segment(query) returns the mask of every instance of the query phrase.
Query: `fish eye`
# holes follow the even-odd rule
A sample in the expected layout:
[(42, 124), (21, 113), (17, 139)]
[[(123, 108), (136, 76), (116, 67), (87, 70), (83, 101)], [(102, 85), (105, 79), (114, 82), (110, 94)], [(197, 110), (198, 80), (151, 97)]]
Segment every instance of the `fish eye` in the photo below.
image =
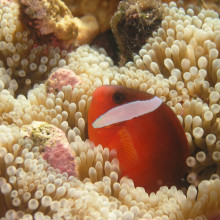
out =
[(123, 103), (123, 102), (125, 99), (126, 98), (124, 94), (119, 92), (117, 92), (113, 94), (113, 100), (116, 104), (120, 104)]

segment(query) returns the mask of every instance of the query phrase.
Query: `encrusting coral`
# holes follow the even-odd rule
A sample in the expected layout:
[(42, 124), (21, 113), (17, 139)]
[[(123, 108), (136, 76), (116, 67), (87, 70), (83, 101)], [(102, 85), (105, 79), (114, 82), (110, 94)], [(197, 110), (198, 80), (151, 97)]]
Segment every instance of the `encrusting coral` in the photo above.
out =
[(67, 48), (76, 40), (78, 33), (78, 28), (73, 20), (73, 16), (69, 9), (63, 2), (59, 0), (43, 1), (36, 0), (32, 1), (28, 0), (20, 0), (21, 16), (24, 16), (26, 19), (25, 20), (32, 29), (36, 30), (38, 37), (45, 35), (49, 37), (53, 36), (52, 40), (58, 40), (62, 46)]
[(110, 28), (110, 19), (117, 7), (119, 0), (103, 1), (90, 1), (86, 0), (82, 1), (75, 1), (47, 0), (20, 0), (21, 16), (27, 19), (23, 19), (32, 29), (36, 31), (37, 35), (45, 41), (47, 38), (47, 42), (52, 39), (53, 44), (59, 45), (59, 47), (67, 49), (73, 45), (76, 47), (81, 45), (90, 43), (98, 34), (104, 32)]
[(76, 176), (78, 175), (75, 159), (75, 154), (73, 150), (72, 151), (69, 144), (64, 132), (56, 127), (45, 122), (41, 122), (33, 121), (30, 125), (26, 125), (22, 126), (21, 131), (22, 135), (27, 141), (32, 142), (38, 147), (38, 150), (41, 154), (42, 158), (46, 160), (54, 169), (58, 169), (61, 173), (65, 172), (69, 175)]
[[(27, 97), (19, 94), (16, 99), (8, 88), (15, 70), (10, 70), (12, 74), (6, 71), (10, 67), (4, 62), (1, 81), (4, 85), (0, 93), (0, 200), (1, 207), (0, 212), (2, 219), (61, 219), (166, 219), (205, 219), (219, 214), (220, 202), (220, 146), (220, 122), (219, 118), (220, 106), (220, 61), (219, 57), (220, 41), (220, 23), (217, 12), (203, 9), (197, 13), (191, 8), (185, 10), (172, 1), (169, 5), (163, 4), (163, 18), (160, 27), (140, 50), (137, 54), (133, 55), (133, 61), (127, 63), (121, 67), (114, 66), (112, 61), (105, 53), (103, 49), (93, 49), (87, 45), (81, 47), (69, 54), (66, 50), (65, 58), (57, 57), (57, 61), (62, 63), (61, 67), (74, 72), (82, 80), (81, 84), (63, 86), (57, 94), (47, 92), (44, 84), (35, 84), (34, 88), (28, 91)], [(131, 88), (139, 89), (156, 95), (165, 101), (177, 115), (186, 133), (192, 155), (187, 160), (187, 164), (190, 168), (187, 180), (190, 186), (179, 190), (174, 186), (170, 188), (163, 186), (155, 193), (148, 194), (144, 192), (143, 188), (135, 187), (132, 180), (125, 177), (120, 178), (120, 171), (116, 153), (100, 146), (95, 146), (87, 139), (87, 114), (94, 88), (104, 84), (121, 85)], [(36, 143), (24, 137), (21, 132), (23, 125), (29, 125), (34, 121), (46, 122), (59, 128), (66, 134), (70, 147), (75, 153), (79, 174), (78, 178), (60, 172), (52, 167), (43, 158)], [(1, 56), (5, 61), (9, 50), (2, 50)], [(11, 7), (7, 2), (3, 10), (9, 11)], [(16, 24), (22, 28), (20, 22)], [(51, 67), (48, 72), (53, 72)]]
[(152, 36), (153, 31), (154, 31), (159, 27), (162, 20), (162, 6), (159, 0), (125, 0), (119, 2), (118, 8), (111, 20), (112, 31), (116, 39), (118, 46), (120, 50), (121, 56), (125, 61), (131, 60), (133, 53), (137, 53), (144, 44), (145, 44), (148, 37)]
[(75, 18), (75, 16), (79, 18), (79, 19), (89, 16), (87, 15), (92, 15), (96, 20), (98, 24), (99, 30), (101, 33), (108, 30), (110, 27), (110, 21), (112, 16), (116, 10), (119, 2), (121, 1), (117, 0), (92, 0), (94, 1), (86, 0), (64, 0), (65, 4), (67, 5), (69, 9), (72, 13)]

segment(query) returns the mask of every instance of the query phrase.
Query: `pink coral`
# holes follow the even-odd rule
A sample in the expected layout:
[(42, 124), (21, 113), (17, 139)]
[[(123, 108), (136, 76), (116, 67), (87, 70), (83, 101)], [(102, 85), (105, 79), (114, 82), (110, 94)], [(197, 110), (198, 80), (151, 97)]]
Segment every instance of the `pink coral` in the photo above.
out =
[(59, 169), (61, 173), (62, 172), (66, 172), (68, 175), (77, 176), (78, 174), (77, 167), (75, 161), (75, 154), (73, 150), (71, 148), (64, 132), (58, 128), (45, 122), (43, 122), (33, 121), (30, 125), (26, 125), (21, 128), (24, 137), (25, 137), (35, 144), (35, 145), (39, 147), (40, 151), (41, 153), (42, 151), (42, 157), (55, 169)]
[(216, 215), (211, 217), (212, 218), (207, 219), (210, 220), (219, 220), (220, 218), (220, 213)]
[(68, 85), (69, 85), (73, 88), (76, 84), (81, 83), (81, 81), (80, 77), (75, 74), (72, 70), (61, 68), (58, 69), (50, 75), (46, 83), (47, 92), (49, 93), (54, 92), (52, 93), (56, 93), (60, 91), (61, 91), (62, 87)]
[(55, 139), (57, 141), (54, 143), (50, 141), (48, 145), (44, 147), (45, 152), (43, 153), (43, 157), (52, 167), (56, 169), (56, 168), (60, 170), (61, 174), (63, 172), (69, 173), (67, 174), (70, 175), (76, 176), (77, 174), (74, 156), (73, 152), (72, 152), (70, 147), (68, 141), (67, 142), (64, 132), (62, 135), (60, 132), (62, 132), (60, 129), (57, 129), (58, 133), (59, 133), (61, 134), (61, 136)]

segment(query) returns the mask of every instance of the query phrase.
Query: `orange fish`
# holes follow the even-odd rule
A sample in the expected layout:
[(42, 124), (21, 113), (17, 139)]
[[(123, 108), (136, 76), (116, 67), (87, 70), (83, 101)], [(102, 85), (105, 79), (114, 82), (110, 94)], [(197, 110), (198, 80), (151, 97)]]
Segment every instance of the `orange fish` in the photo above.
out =
[(111, 149), (115, 149), (120, 163), (121, 174), (133, 179), (135, 186), (139, 186), (144, 187), (147, 192), (156, 191), (162, 185), (171, 186), (176, 185), (186, 172), (186, 165), (185, 161), (189, 154), (189, 149), (187, 140), (183, 129), (175, 113), (159, 98), (148, 93), (137, 90), (131, 89), (121, 86), (114, 86), (101, 86), (94, 91), (91, 104), (88, 115), (88, 131), (90, 140), (94, 142), (95, 145), (102, 144), (102, 146)]

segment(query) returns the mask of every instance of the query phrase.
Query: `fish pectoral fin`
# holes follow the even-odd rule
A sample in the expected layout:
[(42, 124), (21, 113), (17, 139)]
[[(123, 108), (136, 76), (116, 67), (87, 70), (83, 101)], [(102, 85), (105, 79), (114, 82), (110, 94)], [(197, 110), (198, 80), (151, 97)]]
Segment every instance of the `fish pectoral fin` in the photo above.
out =
[(134, 145), (132, 141), (131, 136), (128, 130), (124, 127), (118, 131), (120, 132), (118, 133), (121, 144), (121, 146), (119, 150), (118, 148), (119, 154), (119, 158), (120, 156), (122, 161), (123, 159), (123, 163), (127, 165), (125, 166), (130, 166), (135, 164), (138, 160), (138, 155)]

